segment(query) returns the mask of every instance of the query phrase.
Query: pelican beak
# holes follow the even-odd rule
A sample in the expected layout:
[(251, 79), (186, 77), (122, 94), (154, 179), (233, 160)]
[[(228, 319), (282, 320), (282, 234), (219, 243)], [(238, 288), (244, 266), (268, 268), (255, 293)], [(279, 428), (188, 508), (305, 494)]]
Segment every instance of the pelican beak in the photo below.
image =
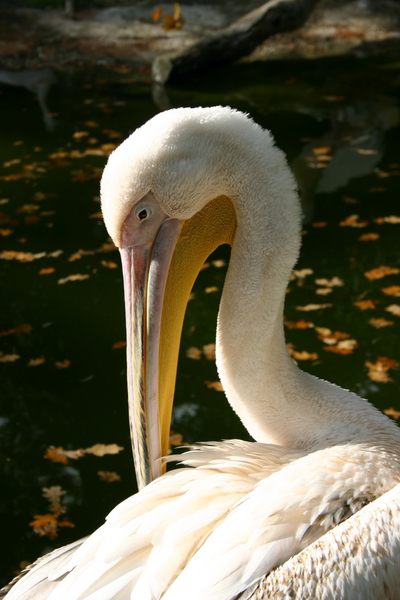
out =
[(186, 308), (191, 289), (204, 261), (215, 248), (222, 244), (232, 242), (236, 221), (231, 201), (223, 197), (212, 201), (192, 218), (185, 221), (166, 219), (160, 225), (152, 241), (134, 246), (121, 248), (125, 301), (127, 340), (127, 370), (129, 413), (132, 444), (138, 488), (143, 487), (164, 472), (162, 457), (167, 455), (169, 448), (169, 434), (181, 333)]

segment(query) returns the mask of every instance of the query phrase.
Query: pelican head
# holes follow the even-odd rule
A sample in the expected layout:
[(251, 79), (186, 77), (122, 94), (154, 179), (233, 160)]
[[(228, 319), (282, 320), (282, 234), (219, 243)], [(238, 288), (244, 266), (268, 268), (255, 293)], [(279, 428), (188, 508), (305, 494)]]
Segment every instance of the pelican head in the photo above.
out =
[[(160, 113), (137, 130), (112, 153), (105, 168), (101, 183), (101, 197), (104, 220), (109, 234), (120, 250), (122, 260), (126, 311), (128, 396), (132, 441), (138, 483), (141, 487), (162, 473), (161, 457), (167, 454), (180, 336), (187, 302), (194, 281), (207, 256), (221, 244), (232, 243), (236, 229), (238, 210), (247, 211), (238, 199), (244, 197), (243, 190), (252, 186), (246, 166), (250, 158), (253, 165), (259, 161), (258, 170), (261, 174), (266, 145), (271, 150), (272, 170), (281, 171), (282, 154), (273, 145), (269, 134), (243, 114), (229, 108), (215, 107), (211, 108), (180, 108)], [(251, 219), (258, 220), (257, 210), (251, 209)], [(271, 235), (276, 236), (278, 245), (279, 233), (275, 230)], [(299, 244), (294, 241), (294, 255)]]

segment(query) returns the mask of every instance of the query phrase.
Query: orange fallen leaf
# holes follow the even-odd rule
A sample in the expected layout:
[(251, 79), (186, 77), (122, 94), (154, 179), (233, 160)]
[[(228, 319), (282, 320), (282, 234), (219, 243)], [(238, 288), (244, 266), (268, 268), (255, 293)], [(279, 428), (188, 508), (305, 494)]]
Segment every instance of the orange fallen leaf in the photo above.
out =
[(370, 361), (366, 361), (365, 364), (368, 370), (368, 376), (371, 380), (375, 382), (384, 383), (391, 382), (392, 380), (388, 373), (388, 371), (395, 368), (399, 366), (397, 361), (393, 359), (386, 357), (380, 357), (374, 362)]
[(186, 357), (189, 358), (193, 360), (200, 360), (202, 355), (202, 351), (198, 348), (193, 346), (187, 349), (185, 355), (186, 353)]
[(400, 216), (394, 215), (387, 215), (389, 216), (379, 217), (375, 218), (374, 221), (379, 224), (385, 224), (383, 223), (394, 224), (400, 224)]
[(291, 279), (295, 279), (302, 280), (306, 277), (313, 274), (315, 272), (310, 268), (302, 268), (304, 269), (296, 270), (298, 269), (293, 270), (292, 274)]
[(316, 147), (312, 148), (312, 153), (317, 156), (324, 155), (331, 153), (332, 149), (330, 146), (322, 146), (320, 147)]
[(116, 444), (101, 444), (99, 443), (85, 449), (84, 448), (84, 453), (93, 455), (98, 457), (102, 457), (106, 455), (113, 455), (117, 454), (123, 450), (123, 447)]
[(382, 292), (387, 295), (393, 296), (400, 297), (400, 285), (394, 285), (382, 289)]
[(328, 295), (332, 293), (332, 288), (328, 287), (324, 287), (326, 288), (317, 288), (315, 291), (316, 294), (326, 296), (324, 295)]
[(370, 299), (365, 299), (363, 300), (359, 300), (354, 302), (353, 304), (358, 308), (361, 310), (370, 310), (375, 308), (378, 302), (374, 300)]
[(51, 539), (55, 539), (57, 536), (58, 523), (55, 515), (51, 513), (47, 513), (45, 514), (38, 514), (34, 515), (32, 521), (30, 521), (29, 525), (37, 535), (44, 537), (45, 536)]
[(301, 306), (295, 306), (296, 310), (305, 312), (321, 310), (332, 307), (332, 304), (326, 303), (324, 304), (309, 304)]
[(222, 268), (226, 266), (226, 261), (222, 259), (217, 259), (215, 260), (214, 260), (210, 263), (216, 268)]
[(127, 345), (125, 340), (121, 340), (116, 342), (112, 345), (112, 349), (121, 349), (126, 348), (126, 344)]
[(0, 363), (5, 363), (14, 362), (20, 359), (20, 355), (13, 353), (7, 354), (0, 352)]
[(101, 263), (102, 266), (109, 269), (114, 269), (118, 268), (118, 264), (114, 261), (108, 260), (102, 260)]
[(203, 353), (206, 359), (211, 361), (215, 360), (215, 345), (214, 343), (210, 343), (210, 344), (203, 345)]
[(394, 325), (394, 321), (388, 320), (384, 318), (372, 318), (367, 322), (371, 325), (376, 328), (382, 328)]
[(400, 305), (397, 304), (393, 304), (388, 306), (384, 309), (388, 312), (396, 316), (399, 316), (400, 318)]
[(169, 442), (170, 446), (181, 446), (183, 443), (183, 436), (182, 434), (171, 431), (170, 434), (169, 438)]
[(206, 295), (207, 294), (218, 292), (218, 287), (214, 286), (208, 286), (210, 287), (206, 287), (204, 291), (205, 291)]
[(395, 419), (400, 419), (400, 411), (397, 410), (393, 407), (389, 407), (383, 411), (386, 415)]
[(220, 381), (205, 381), (205, 383), (207, 387), (208, 388), (218, 392), (222, 392), (224, 391), (222, 385)]
[(66, 464), (68, 463), (68, 460), (64, 453), (63, 453), (58, 450), (60, 449), (53, 446), (51, 446), (46, 449), (44, 456), (47, 459), (57, 463)]
[(313, 352), (309, 352), (304, 350), (302, 351), (297, 351), (292, 344), (288, 344), (288, 351), (290, 355), (294, 360), (299, 361), (318, 360), (319, 356), (317, 353)]
[(329, 279), (325, 278), (319, 278), (315, 280), (315, 283), (320, 286), (329, 287), (340, 287), (344, 285), (344, 283), (342, 279), (336, 276)]
[(363, 234), (360, 236), (359, 236), (358, 240), (363, 242), (376, 241), (381, 236), (377, 233), (371, 232)]
[(392, 275), (400, 273), (400, 269), (395, 267), (391, 267), (384, 265), (377, 267), (368, 271), (364, 272), (365, 277), (366, 277), (370, 280), (377, 280), (389, 275)]
[(157, 22), (161, 19), (162, 13), (162, 6), (156, 6), (151, 13), (151, 18), (153, 22)]
[(72, 274), (64, 278), (62, 278), (58, 280), (58, 284), (62, 285), (69, 282), (83, 281), (88, 279), (90, 276), (87, 274)]
[(324, 346), (324, 350), (330, 352), (343, 355), (348, 355), (353, 353), (358, 346), (357, 340), (352, 339), (348, 339), (344, 340), (340, 340), (337, 344), (333, 345)]
[(13, 229), (5, 228), (0, 228), (0, 236), (5, 237), (6, 237), (12, 234), (14, 230)]
[(46, 362), (46, 358), (42, 356), (40, 357), (30, 359), (28, 363), (28, 367), (36, 367), (41, 365), (45, 363)]
[(360, 221), (360, 217), (356, 214), (352, 214), (347, 217), (338, 223), (341, 227), (362, 228), (366, 227), (369, 224), (368, 221)]
[(6, 250), (0, 253), (0, 259), (7, 260), (15, 260), (19, 262), (31, 262), (42, 258), (46, 256), (46, 252), (35, 253), (18, 251)]
[(44, 275), (49, 275), (55, 272), (55, 268), (53, 267), (44, 267), (39, 270), (39, 275), (43, 276)]
[(312, 328), (314, 327), (314, 323), (312, 322), (301, 319), (302, 320), (294, 321), (285, 321), (285, 326), (289, 329), (305, 329)]
[(24, 323), (22, 323), (10, 329), (0, 332), (0, 337), (3, 337), (16, 334), (16, 335), (23, 334), (27, 334), (31, 333), (32, 329), (32, 325)]
[(121, 476), (117, 473), (113, 471), (104, 471), (100, 470), (96, 472), (100, 480), (108, 483), (112, 483), (121, 481)]
[(54, 364), (57, 369), (61, 369), (60, 370), (69, 368), (71, 364), (71, 361), (68, 359), (63, 359), (65, 360), (57, 361)]
[(310, 225), (314, 228), (324, 228), (329, 224), (326, 222), (314, 222)]

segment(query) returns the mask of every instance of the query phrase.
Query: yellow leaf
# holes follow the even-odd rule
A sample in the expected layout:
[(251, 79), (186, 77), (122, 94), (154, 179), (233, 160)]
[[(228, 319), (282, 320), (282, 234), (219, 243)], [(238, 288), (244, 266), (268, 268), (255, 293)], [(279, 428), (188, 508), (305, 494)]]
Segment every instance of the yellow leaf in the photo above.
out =
[(94, 455), (98, 457), (102, 457), (106, 455), (112, 455), (117, 454), (123, 450), (123, 447), (119, 446), (116, 444), (102, 444), (98, 443), (88, 448), (84, 449), (84, 453)]
[(14, 362), (20, 359), (20, 355), (14, 353), (6, 354), (0, 352), (0, 363), (5, 363)]
[(58, 284), (62, 285), (69, 282), (82, 281), (87, 280), (90, 276), (87, 274), (72, 274), (64, 278), (62, 278), (58, 280)]
[(319, 278), (315, 280), (316, 284), (320, 286), (333, 287), (340, 287), (344, 285), (344, 283), (342, 279), (338, 277), (335, 276), (330, 279), (323, 278)]
[(389, 407), (383, 411), (386, 415), (395, 419), (400, 419), (400, 411), (397, 410), (392, 407)]
[(379, 217), (375, 218), (374, 221), (379, 224), (385, 224), (383, 223), (394, 224), (400, 224), (400, 216), (394, 215), (388, 215), (390, 216)]
[(289, 329), (305, 329), (312, 328), (314, 327), (314, 323), (301, 319), (302, 320), (294, 321), (285, 321), (285, 326)]
[(207, 387), (208, 388), (218, 392), (223, 392), (223, 388), (221, 382), (219, 381), (205, 381), (205, 383)]
[(366, 361), (365, 364), (368, 370), (368, 376), (371, 380), (375, 382), (385, 383), (393, 381), (388, 374), (388, 370), (398, 367), (398, 363), (396, 360), (386, 357), (380, 357), (374, 362), (370, 361)]
[(386, 265), (383, 265), (365, 272), (364, 275), (370, 280), (377, 280), (389, 275), (392, 275), (400, 273), (400, 269), (399, 268), (384, 266)]
[(322, 310), (327, 308), (332, 307), (332, 304), (326, 303), (324, 304), (309, 304), (302, 306), (295, 306), (296, 310), (301, 311), (307, 312), (312, 311)]
[(66, 369), (70, 367), (71, 363), (72, 362), (68, 359), (63, 359), (65, 360), (57, 361), (54, 364), (57, 369)]
[(186, 351), (186, 357), (187, 357), (193, 360), (200, 360), (202, 355), (202, 351), (200, 349), (193, 346), (191, 347), (189, 347)]
[(206, 359), (211, 361), (215, 360), (215, 344), (213, 343), (209, 343), (211, 344), (203, 345), (203, 353)]
[(359, 236), (358, 240), (364, 242), (372, 241), (376, 241), (381, 236), (377, 233), (371, 232), (363, 234), (360, 236)]
[(377, 304), (377, 301), (370, 299), (365, 299), (363, 300), (359, 300), (354, 302), (353, 304), (358, 308), (361, 310), (370, 310), (375, 308)]
[(42, 356), (40, 357), (30, 359), (28, 363), (28, 367), (36, 367), (41, 365), (45, 363), (46, 362), (46, 358)]
[(49, 275), (55, 272), (55, 268), (53, 267), (44, 267), (39, 270), (39, 275), (43, 276), (44, 275)]
[(102, 266), (109, 269), (114, 269), (118, 268), (118, 264), (114, 261), (108, 260), (102, 260), (101, 263)]
[(394, 325), (394, 322), (386, 319), (384, 318), (372, 318), (368, 320), (369, 324), (376, 328), (382, 328)]
[(352, 339), (348, 339), (344, 340), (340, 340), (337, 344), (324, 347), (324, 350), (330, 352), (338, 354), (345, 355), (352, 354), (358, 346), (357, 340)]
[(218, 287), (214, 286), (210, 286), (205, 288), (205, 293), (208, 294), (218, 292)]
[(366, 227), (369, 224), (368, 221), (360, 221), (360, 219), (359, 215), (355, 214), (351, 215), (350, 215), (338, 223), (341, 227), (362, 228)]
[(382, 292), (387, 295), (393, 296), (400, 297), (400, 285), (394, 285), (382, 289)]
[(117, 473), (113, 471), (104, 471), (100, 470), (96, 472), (100, 480), (109, 483), (117, 482), (121, 481), (121, 476)]
[(387, 306), (385, 310), (390, 313), (396, 316), (399, 316), (400, 318), (400, 305), (394, 304)]

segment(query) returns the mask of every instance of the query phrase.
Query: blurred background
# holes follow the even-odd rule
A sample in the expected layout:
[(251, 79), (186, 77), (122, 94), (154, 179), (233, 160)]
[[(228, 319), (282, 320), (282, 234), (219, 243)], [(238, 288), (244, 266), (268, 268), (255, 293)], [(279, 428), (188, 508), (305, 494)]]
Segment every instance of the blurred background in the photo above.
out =
[[(0, 403), (1, 486), (0, 506), (3, 546), (0, 574), (4, 584), (27, 562), (98, 527), (115, 504), (136, 490), (131, 454), (127, 413), (123, 300), (119, 257), (102, 224), (99, 202), (99, 178), (110, 151), (130, 133), (156, 113), (169, 107), (224, 104), (249, 113), (258, 123), (271, 130), (296, 175), (304, 212), (303, 248), (288, 290), (285, 310), (288, 350), (302, 368), (365, 396), (393, 419), (400, 419), (399, 376), (400, 271), (399, 250), (400, 214), (400, 87), (399, 24), (400, 2), (296, 2), (271, 25), (268, 2), (155, 4), (148, 2), (25, 0), (0, 6), (0, 101), (1, 113), (0, 176)], [(194, 441), (248, 436), (226, 402), (214, 365), (215, 325), (219, 299), (229, 258), (229, 248), (220, 248), (206, 263), (197, 280), (188, 306), (181, 348), (171, 444), (177, 446)]]

